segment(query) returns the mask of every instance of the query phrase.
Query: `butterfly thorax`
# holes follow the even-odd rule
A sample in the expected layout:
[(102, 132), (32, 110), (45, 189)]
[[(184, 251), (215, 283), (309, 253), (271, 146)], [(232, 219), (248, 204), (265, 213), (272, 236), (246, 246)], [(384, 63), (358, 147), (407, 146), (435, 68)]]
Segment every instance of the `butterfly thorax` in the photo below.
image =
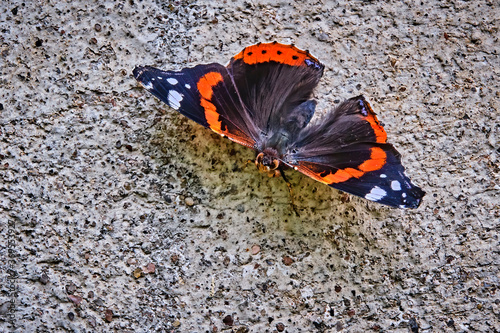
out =
[(279, 167), (280, 165), (280, 161), (278, 157), (278, 153), (275, 149), (271, 148), (267, 148), (262, 152), (260, 152), (257, 156), (255, 160), (255, 164), (260, 172), (268, 173), (269, 177), (276, 177), (280, 175)]
[(265, 144), (265, 151), (269, 151), (269, 155), (282, 156), (286, 150), (289, 144), (290, 132), (286, 129), (281, 129), (275, 132)]

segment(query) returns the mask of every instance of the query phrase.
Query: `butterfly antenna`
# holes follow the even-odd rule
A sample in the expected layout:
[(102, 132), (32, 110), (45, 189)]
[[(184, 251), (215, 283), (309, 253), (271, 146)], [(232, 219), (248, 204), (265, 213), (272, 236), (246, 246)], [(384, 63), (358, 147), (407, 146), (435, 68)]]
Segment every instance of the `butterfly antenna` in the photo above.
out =
[(278, 168), (278, 169), (284, 181), (285, 181), (288, 188), (291, 201), (291, 205), (293, 210), (298, 217), (300, 217), (300, 215), (298, 212), (297, 207), (295, 204), (294, 199), (292, 186), (291, 184), (286, 177), (284, 172), (280, 165)]

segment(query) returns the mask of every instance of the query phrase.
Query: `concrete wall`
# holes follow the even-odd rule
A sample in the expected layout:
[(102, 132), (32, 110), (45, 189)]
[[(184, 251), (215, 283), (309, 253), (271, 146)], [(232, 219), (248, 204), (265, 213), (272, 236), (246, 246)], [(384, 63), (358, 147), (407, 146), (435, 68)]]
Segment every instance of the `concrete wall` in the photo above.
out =
[[(230, 1), (132, 1), (4, 2), (0, 5), (0, 331), (33, 332), (340, 332), (499, 332), (499, 224), (500, 214), (499, 7), (496, 1), (430, 1), (414, 2), (342, 1), (290, 2)], [(152, 65), (170, 70), (210, 62), (227, 63), (234, 54), (259, 41), (290, 43), (309, 50), (327, 66), (316, 92), (318, 118), (341, 100), (364, 93), (386, 128), (390, 142), (400, 151), (409, 176), (428, 193), (419, 209), (405, 211), (386, 207), (347, 195), (293, 172), (288, 172), (302, 216), (297, 218), (290, 209), (287, 188), (281, 179), (270, 179), (245, 162), (255, 154), (191, 122), (149, 95), (130, 75), (135, 65)]]

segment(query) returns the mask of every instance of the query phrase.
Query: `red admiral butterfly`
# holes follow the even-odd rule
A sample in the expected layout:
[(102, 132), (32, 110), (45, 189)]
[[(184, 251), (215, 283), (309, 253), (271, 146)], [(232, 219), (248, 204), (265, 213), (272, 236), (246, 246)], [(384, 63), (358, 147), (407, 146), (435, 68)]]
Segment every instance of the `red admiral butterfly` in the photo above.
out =
[(233, 141), (258, 151), (255, 162), (260, 170), (284, 176), (283, 167), (291, 167), (314, 179), (337, 189), (386, 205), (403, 208), (417, 208), (425, 192), (411, 183), (404, 173), (404, 168), (401, 164), (400, 155), (392, 145), (387, 143), (387, 135), (369, 104), (362, 95), (343, 102), (314, 125), (309, 123), (315, 111), (316, 102), (310, 98), (323, 73), (324, 65), (307, 51), (303, 51), (291, 45), (275, 43), (261, 43), (248, 47), (232, 58), (226, 67), (217, 63), (201, 65), (179, 71), (164, 71), (151, 67), (136, 67), (133, 72), (134, 76), (147, 90), (174, 109), (198, 123)]

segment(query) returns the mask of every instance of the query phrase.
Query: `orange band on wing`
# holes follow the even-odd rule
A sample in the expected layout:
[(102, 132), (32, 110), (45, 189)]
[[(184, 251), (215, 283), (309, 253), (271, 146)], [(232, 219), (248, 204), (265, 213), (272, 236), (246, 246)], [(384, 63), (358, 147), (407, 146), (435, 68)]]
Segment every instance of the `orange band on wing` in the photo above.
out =
[(275, 42), (273, 43), (261, 43), (248, 47), (232, 58), (235, 60), (242, 59), (244, 63), (251, 65), (273, 61), (282, 64), (286, 64), (292, 66), (309, 66), (305, 61), (307, 59), (322, 66), (318, 60), (307, 52), (299, 49), (291, 45), (285, 45)]
[(216, 108), (214, 104), (207, 100), (203, 98), (202, 98), (200, 103), (203, 108), (204, 108), (205, 112), (205, 117), (210, 128), (214, 131), (218, 133), (221, 133), (221, 121), (219, 121), (219, 115), (216, 111)]
[(358, 178), (360, 177), (365, 173), (363, 172), (353, 168), (347, 168), (345, 169), (340, 169), (335, 172), (336, 173), (331, 173), (324, 177), (320, 177), (322, 178), (321, 182), (328, 184), (343, 182), (353, 177)]
[(374, 131), (376, 138), (376, 142), (379, 143), (386, 143), (387, 141), (387, 135), (385, 131), (381, 125), (380, 124), (376, 116), (369, 103), (368, 102), (363, 100), (364, 105), (365, 105), (368, 110), (368, 115), (364, 118), (367, 120)]
[(212, 103), (213, 91), (214, 87), (224, 80), (221, 74), (217, 72), (209, 72), (200, 78), (197, 84), (198, 91), (200, 92), (200, 104), (203, 108), (205, 112), (205, 118), (210, 129), (219, 134), (225, 135), (233, 141), (249, 147), (254, 147), (255, 142), (239, 129), (232, 128), (231, 133), (222, 129), (222, 122), (220, 119), (220, 115), (217, 111), (217, 107)]
[(207, 100), (211, 100), (213, 92), (213, 88), (220, 82), (224, 80), (221, 74), (217, 72), (210, 72), (201, 77), (197, 84), (197, 87), (202, 97), (203, 98)]
[[(371, 154), (370, 159), (364, 162), (358, 166), (359, 170), (364, 173), (372, 171), (380, 170), (384, 165), (386, 161), (387, 157), (387, 156), (384, 150), (378, 147), (375, 147), (371, 148)], [(355, 177), (358, 178), (360, 177)]]
[(198, 91), (200, 92), (201, 98), (200, 104), (204, 108), (205, 112), (205, 117), (210, 128), (218, 133), (222, 133), (221, 128), (221, 122), (219, 119), (219, 114), (217, 113), (215, 105), (211, 101), (213, 93), (213, 89), (217, 84), (223, 80), (223, 78), (221, 74), (217, 72), (210, 72), (201, 77), (197, 84)]
[(335, 171), (323, 176), (323, 172), (316, 172), (304, 166), (299, 166), (298, 169), (303, 173), (318, 181), (319, 181), (328, 185), (344, 182), (352, 178), (359, 178), (368, 172), (373, 171), (380, 170), (384, 165), (386, 161), (387, 156), (383, 149), (378, 147), (371, 147), (371, 152), (370, 159), (366, 161), (361, 164), (356, 168), (351, 168), (339, 169)]

